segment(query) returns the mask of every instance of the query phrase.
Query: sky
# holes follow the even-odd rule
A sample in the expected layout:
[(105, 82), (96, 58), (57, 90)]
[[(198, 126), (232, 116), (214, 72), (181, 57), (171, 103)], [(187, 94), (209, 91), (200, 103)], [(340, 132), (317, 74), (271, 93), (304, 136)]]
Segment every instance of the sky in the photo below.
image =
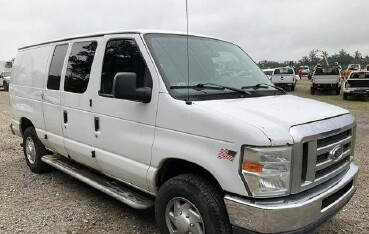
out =
[[(358, 50), (364, 55), (369, 55), (369, 0), (363, 0), (220, 0), (188, 0), (189, 10), (189, 29), (190, 33), (202, 34), (227, 40), (239, 45), (256, 61), (264, 60), (283, 61), (295, 61), (308, 54), (310, 50), (321, 49), (333, 54), (343, 49), (351, 53)], [(55, 39), (90, 33), (142, 29), (185, 31), (186, 27), (185, 0), (51, 0), (0, 0), (0, 61), (14, 58), (19, 47)]]

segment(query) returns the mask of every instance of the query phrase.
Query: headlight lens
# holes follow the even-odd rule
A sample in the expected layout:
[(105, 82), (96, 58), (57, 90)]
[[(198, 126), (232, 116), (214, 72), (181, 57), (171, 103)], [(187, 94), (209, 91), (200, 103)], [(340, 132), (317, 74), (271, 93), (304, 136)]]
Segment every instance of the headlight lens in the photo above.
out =
[(245, 147), (243, 153), (242, 173), (254, 197), (269, 197), (282, 195), (286, 195), (289, 193), (290, 185), (291, 163), (292, 147), (267, 147), (263, 148), (249, 147)]

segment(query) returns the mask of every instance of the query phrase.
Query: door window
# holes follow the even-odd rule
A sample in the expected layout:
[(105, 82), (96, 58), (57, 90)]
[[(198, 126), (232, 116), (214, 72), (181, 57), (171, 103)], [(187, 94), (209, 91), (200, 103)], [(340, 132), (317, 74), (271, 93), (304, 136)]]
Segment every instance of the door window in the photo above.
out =
[(120, 72), (132, 72), (136, 73), (137, 77), (137, 87), (152, 87), (152, 82), (150, 74), (142, 56), (136, 44), (135, 40), (131, 39), (114, 39), (107, 42), (104, 58), (102, 70), (100, 96), (112, 96), (113, 85), (113, 81), (116, 74)]
[(90, 76), (91, 68), (95, 53), (97, 45), (97, 41), (90, 41), (86, 42), (78, 42), (73, 44), (71, 52), (69, 57), (67, 69), (66, 73), (65, 78), (64, 90), (68, 92), (79, 93), (84, 93), (87, 88)]
[(60, 86), (60, 84), (61, 74), (65, 58), (67, 51), (68, 47), (67, 43), (62, 45), (58, 45), (55, 47), (49, 70), (47, 85), (47, 89), (55, 90), (59, 90)]

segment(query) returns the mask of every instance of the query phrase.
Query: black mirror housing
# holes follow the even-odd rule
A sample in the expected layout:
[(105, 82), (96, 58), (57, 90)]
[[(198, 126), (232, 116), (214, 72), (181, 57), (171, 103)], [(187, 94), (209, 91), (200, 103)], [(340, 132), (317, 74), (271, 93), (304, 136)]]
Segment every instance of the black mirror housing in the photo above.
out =
[(136, 83), (137, 76), (136, 73), (128, 72), (120, 72), (115, 75), (113, 83), (113, 97), (119, 99), (124, 99), (138, 102), (149, 103), (151, 100), (152, 92), (152, 88), (148, 87), (137, 88)]

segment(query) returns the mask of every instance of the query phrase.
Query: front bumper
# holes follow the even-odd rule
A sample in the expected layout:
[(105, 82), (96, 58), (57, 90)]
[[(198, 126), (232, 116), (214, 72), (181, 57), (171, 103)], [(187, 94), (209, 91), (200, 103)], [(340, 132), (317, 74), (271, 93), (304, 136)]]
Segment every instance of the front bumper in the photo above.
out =
[(226, 195), (224, 199), (227, 209), (231, 224), (235, 226), (238, 231), (243, 230), (253, 233), (283, 233), (287, 232), (292, 233), (311, 232), (335, 215), (338, 211), (342, 209), (355, 193), (356, 187), (358, 168), (355, 164), (351, 163), (349, 170), (342, 175), (339, 181), (328, 181), (313, 188), (295, 195), (280, 198), (262, 199), (251, 199), (230, 195)]

